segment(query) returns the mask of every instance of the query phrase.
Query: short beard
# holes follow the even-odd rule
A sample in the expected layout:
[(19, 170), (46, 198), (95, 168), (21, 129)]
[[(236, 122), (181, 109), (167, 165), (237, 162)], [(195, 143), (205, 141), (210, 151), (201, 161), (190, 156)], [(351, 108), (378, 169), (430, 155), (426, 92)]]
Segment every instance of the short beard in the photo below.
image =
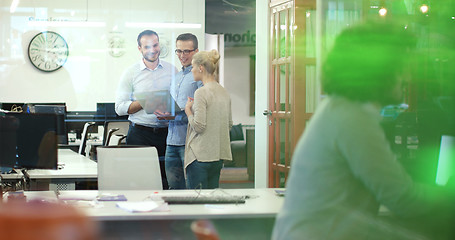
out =
[(156, 54), (157, 56), (158, 57), (154, 60), (150, 59), (145, 56), (143, 56), (144, 59), (149, 62), (153, 62), (152, 63), (158, 60), (160, 55), (160, 52)]

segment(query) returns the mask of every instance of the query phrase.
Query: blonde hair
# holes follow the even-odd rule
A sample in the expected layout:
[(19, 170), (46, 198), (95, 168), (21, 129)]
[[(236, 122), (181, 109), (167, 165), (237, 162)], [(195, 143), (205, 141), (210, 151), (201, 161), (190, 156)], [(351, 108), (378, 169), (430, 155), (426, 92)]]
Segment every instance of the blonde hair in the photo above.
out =
[(220, 56), (217, 50), (213, 49), (210, 51), (201, 51), (197, 53), (193, 56), (193, 63), (194, 65), (203, 66), (207, 72), (208, 74), (215, 75), (215, 79), (218, 81), (219, 62)]

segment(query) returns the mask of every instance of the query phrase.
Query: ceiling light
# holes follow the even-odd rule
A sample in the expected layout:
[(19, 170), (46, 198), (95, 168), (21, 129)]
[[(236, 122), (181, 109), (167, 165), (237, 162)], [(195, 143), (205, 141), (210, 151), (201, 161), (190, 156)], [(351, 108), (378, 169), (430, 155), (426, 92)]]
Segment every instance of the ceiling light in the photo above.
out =
[(424, 4), (420, 7), (420, 11), (423, 13), (427, 13), (429, 9), (430, 8), (426, 5)]
[(105, 27), (107, 23), (103, 22), (96, 22), (76, 21), (29, 21), (27, 26), (36, 27)]
[(15, 12), (17, 7), (19, 3), (19, 0), (13, 0), (10, 7), (10, 13), (14, 13)]
[(197, 29), (202, 27), (202, 25), (200, 24), (186, 23), (163, 23), (143, 22), (126, 22), (125, 25), (125, 27), (134, 28), (180, 28), (184, 29), (186, 28)]

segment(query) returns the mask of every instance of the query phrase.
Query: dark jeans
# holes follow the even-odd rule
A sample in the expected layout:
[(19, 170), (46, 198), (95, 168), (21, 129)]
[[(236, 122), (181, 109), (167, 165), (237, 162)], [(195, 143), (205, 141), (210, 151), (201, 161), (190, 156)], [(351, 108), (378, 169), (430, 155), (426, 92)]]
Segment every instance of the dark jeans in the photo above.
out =
[(136, 145), (153, 146), (157, 149), (160, 161), (160, 166), (163, 188), (164, 190), (169, 189), (166, 176), (165, 169), (165, 165), (164, 158), (166, 150), (166, 141), (168, 130), (167, 128), (150, 128), (142, 126), (135, 125), (135, 126), (130, 125), (126, 141), (127, 145)]
[(220, 161), (208, 162), (200, 162), (196, 160), (191, 163), (191, 164), (187, 166), (186, 170), (187, 180), (187, 185), (189, 189), (214, 189), (219, 187), (220, 172), (223, 165), (223, 161), (219, 160)]
[(186, 185), (183, 166), (184, 166), (184, 160), (185, 146), (178, 146), (168, 145), (166, 149), (165, 162), (166, 176), (168, 181), (169, 189), (186, 189)]

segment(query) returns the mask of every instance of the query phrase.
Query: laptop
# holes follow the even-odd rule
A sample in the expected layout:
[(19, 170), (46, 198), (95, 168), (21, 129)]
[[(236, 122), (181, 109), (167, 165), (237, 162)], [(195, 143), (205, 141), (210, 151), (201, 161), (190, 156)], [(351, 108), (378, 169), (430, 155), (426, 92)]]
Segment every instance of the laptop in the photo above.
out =
[(176, 111), (180, 111), (180, 107), (177, 104), (174, 99), (171, 95), (169, 90), (160, 90), (156, 91), (152, 91), (148, 92), (136, 93), (135, 96), (144, 110), (148, 114), (153, 114), (157, 111), (164, 113), (169, 113), (169, 115), (174, 116)]

